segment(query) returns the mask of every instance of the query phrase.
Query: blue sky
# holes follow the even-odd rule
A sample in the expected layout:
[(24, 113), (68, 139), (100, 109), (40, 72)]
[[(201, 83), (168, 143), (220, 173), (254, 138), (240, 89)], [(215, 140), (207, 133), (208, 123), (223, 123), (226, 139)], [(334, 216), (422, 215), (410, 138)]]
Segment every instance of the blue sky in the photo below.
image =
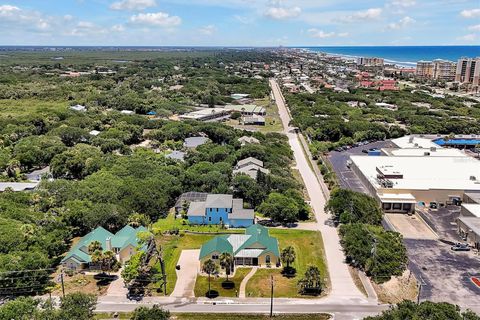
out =
[(474, 0), (308, 0), (86, 0), (0, 0), (0, 45), (190, 45), (249, 46), (276, 46), (280, 45), (301, 46), (353, 45), (459, 45), (480, 43), (480, 0)]

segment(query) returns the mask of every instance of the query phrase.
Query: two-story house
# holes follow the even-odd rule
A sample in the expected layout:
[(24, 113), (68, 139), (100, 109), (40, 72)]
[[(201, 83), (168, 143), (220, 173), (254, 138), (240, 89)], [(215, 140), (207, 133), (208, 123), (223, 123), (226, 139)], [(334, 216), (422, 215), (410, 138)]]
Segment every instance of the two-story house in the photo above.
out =
[(242, 199), (234, 199), (232, 195), (222, 194), (208, 194), (205, 201), (191, 202), (187, 213), (189, 223), (192, 224), (202, 225), (213, 224), (223, 224), (232, 227), (247, 227), (254, 224), (254, 219), (255, 217), (253, 209), (244, 209)]

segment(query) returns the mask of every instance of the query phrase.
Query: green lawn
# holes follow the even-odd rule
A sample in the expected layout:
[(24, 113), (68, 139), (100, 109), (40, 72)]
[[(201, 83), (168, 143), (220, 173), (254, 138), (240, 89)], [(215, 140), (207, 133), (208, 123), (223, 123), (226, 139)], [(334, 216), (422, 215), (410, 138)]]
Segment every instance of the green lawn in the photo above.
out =
[(165, 261), (165, 265), (167, 277), (167, 294), (169, 294), (173, 291), (177, 279), (175, 266), (176, 266), (180, 256), (182, 250), (189, 249), (200, 249), (201, 245), (209, 240), (215, 236), (213, 235), (200, 235), (182, 234), (178, 236), (176, 235), (163, 235), (159, 236), (159, 240), (162, 245), (163, 257)]
[(219, 225), (189, 225), (187, 220), (183, 219), (176, 219), (172, 211), (166, 218), (159, 220), (153, 224), (152, 229), (155, 234), (159, 234), (170, 230), (177, 229), (181, 231), (205, 232), (218, 233), (216, 232), (229, 233), (234, 233), (243, 232), (243, 229), (224, 229)]
[[(270, 235), (277, 238), (279, 242), (280, 251), (284, 248), (290, 245), (294, 247), (296, 254), (296, 259), (293, 266), (297, 271), (296, 276), (292, 278), (286, 278), (281, 273), (281, 269), (259, 269), (247, 284), (246, 291), (247, 296), (256, 297), (270, 297), (270, 276), (273, 275), (274, 279), (274, 295), (277, 297), (303, 297), (298, 292), (297, 282), (303, 277), (308, 265), (316, 265), (320, 270), (326, 279), (328, 276), (323, 246), (323, 241), (320, 233), (315, 231), (270, 229)], [(326, 282), (328, 287), (329, 280), (327, 278)]]
[[(223, 277), (216, 278), (212, 276), (211, 281), (211, 290), (217, 291), (221, 297), (236, 297), (239, 292), (241, 282), (249, 272), (250, 272), (251, 268), (236, 268), (234, 277), (229, 277), (229, 281), (231, 281), (236, 285), (229, 289), (224, 289), (221, 284), (227, 279)], [(196, 297), (205, 297), (208, 290), (208, 276), (197, 276), (194, 293)]]
[(50, 115), (60, 111), (68, 111), (68, 102), (47, 101), (37, 100), (22, 99), (18, 100), (0, 99), (0, 114), (5, 117), (19, 117), (23, 116), (44, 115)]
[[(173, 320), (263, 320), (272, 319), (267, 315), (245, 314), (228, 314), (216, 313), (212, 314), (202, 313), (173, 313), (170, 319)], [(283, 320), (324, 320), (331, 319), (330, 315), (324, 314), (284, 314), (280, 315), (274, 315), (274, 319)], [(95, 319), (102, 320), (108, 319), (112, 319), (114, 315), (106, 313), (100, 313), (95, 316)], [(124, 313), (120, 313), (118, 319), (130, 319), (130, 314)]]

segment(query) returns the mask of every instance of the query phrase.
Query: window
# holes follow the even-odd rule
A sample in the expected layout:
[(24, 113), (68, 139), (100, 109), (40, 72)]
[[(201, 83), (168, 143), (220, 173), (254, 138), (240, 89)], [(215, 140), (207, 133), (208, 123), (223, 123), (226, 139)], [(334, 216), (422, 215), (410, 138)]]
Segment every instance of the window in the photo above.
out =
[(219, 258), (219, 256), (217, 255), (212, 255), (212, 260), (218, 260)]
[(406, 202), (403, 206), (404, 211), (406, 211), (410, 212), (412, 208), (412, 204), (407, 203)]
[(220, 222), (223, 222), (223, 217), (221, 217), (219, 218)]
[(394, 203), (393, 205), (393, 209), (396, 210), (401, 210), (402, 204), (400, 203)]
[(211, 222), (212, 221), (212, 217), (208, 217), (208, 221)]
[(390, 210), (391, 210), (391, 203), (384, 203), (383, 205), (383, 209), (387, 211)]
[(265, 260), (268, 265), (269, 263), (270, 265), (271, 261), (270, 255), (267, 255)]

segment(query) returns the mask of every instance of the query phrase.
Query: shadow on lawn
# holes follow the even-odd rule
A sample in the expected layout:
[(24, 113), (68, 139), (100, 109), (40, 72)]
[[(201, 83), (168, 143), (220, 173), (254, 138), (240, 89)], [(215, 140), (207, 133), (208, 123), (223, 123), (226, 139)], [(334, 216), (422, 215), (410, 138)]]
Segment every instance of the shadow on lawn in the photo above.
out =
[(217, 298), (219, 296), (219, 292), (215, 290), (211, 290), (206, 292), (206, 297), (212, 299)]

